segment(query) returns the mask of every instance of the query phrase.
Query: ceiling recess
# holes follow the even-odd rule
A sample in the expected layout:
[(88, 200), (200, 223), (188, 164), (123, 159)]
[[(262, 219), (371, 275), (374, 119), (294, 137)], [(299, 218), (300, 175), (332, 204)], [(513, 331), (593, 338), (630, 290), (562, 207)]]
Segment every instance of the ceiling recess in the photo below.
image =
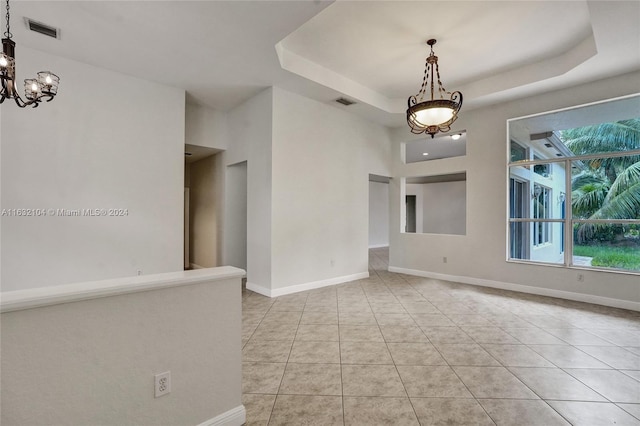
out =
[(29, 18), (25, 18), (28, 28), (32, 31), (54, 38), (59, 39), (60, 31), (56, 28), (33, 20)]

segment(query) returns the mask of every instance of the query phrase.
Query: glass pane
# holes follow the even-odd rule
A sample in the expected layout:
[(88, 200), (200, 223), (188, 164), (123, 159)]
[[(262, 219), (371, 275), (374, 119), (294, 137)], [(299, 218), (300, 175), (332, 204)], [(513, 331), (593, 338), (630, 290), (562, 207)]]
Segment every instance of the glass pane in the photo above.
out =
[(563, 227), (563, 223), (533, 222), (512, 222), (510, 225), (510, 259), (529, 260), (548, 263), (562, 264), (564, 261), (564, 248)]
[[(622, 152), (640, 149), (640, 139), (633, 137), (633, 133), (638, 131), (640, 127), (640, 118), (629, 119), (604, 123), (588, 126), (565, 130), (557, 132), (562, 143), (576, 156), (615, 152)], [(637, 155), (635, 161), (639, 161)]]
[(598, 158), (587, 161), (572, 161), (572, 187), (571, 200), (573, 217), (579, 219), (640, 219), (640, 194), (638, 190), (640, 183), (640, 156), (623, 156), (611, 158)]
[(528, 159), (527, 150), (525, 147), (519, 144), (514, 141), (510, 141), (510, 161), (513, 162), (520, 161)]
[(636, 224), (587, 224), (578, 222), (573, 225), (574, 246), (573, 251), (573, 265), (636, 271), (640, 271), (640, 222)]
[(565, 187), (565, 162), (544, 164), (546, 172), (544, 176), (536, 169), (531, 170), (516, 166), (510, 167), (510, 177), (509, 198), (510, 218), (551, 219), (563, 219), (565, 215), (565, 204), (566, 200)]

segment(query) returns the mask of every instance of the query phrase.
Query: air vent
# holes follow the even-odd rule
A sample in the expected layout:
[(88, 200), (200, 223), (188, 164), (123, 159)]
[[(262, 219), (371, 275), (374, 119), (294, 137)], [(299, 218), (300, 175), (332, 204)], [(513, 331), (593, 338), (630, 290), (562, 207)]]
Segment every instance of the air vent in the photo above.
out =
[(549, 148), (553, 147), (554, 146), (550, 143), (545, 143), (544, 145)]
[(356, 102), (350, 100), (342, 97), (337, 99), (334, 101), (343, 105), (348, 106), (355, 104)]
[(29, 18), (25, 18), (28, 28), (32, 31), (54, 38), (58, 39), (60, 34), (58, 29), (42, 23), (32, 20)]

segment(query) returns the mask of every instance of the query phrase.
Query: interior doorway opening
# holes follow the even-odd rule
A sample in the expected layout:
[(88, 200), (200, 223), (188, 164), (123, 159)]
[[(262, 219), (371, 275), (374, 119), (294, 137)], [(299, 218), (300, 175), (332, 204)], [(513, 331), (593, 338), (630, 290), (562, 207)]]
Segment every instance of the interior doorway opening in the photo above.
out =
[(224, 178), (222, 174), (222, 157), (221, 150), (186, 144), (185, 148), (184, 189), (184, 270), (219, 266), (221, 262), (222, 195), (224, 191)]

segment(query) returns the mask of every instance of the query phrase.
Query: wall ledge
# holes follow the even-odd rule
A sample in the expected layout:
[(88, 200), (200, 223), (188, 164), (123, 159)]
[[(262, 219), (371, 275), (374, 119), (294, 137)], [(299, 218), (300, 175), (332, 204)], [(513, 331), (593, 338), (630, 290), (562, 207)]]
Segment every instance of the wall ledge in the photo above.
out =
[(0, 293), (0, 313), (8, 312), (91, 299), (187, 285), (233, 278), (242, 278), (245, 274), (245, 270), (229, 266), (221, 267), (147, 275), (127, 277), (107, 280), (76, 283), (11, 291)]
[(369, 271), (365, 272), (342, 276), (311, 282), (273, 289), (267, 288), (247, 281), (246, 286), (247, 289), (268, 297), (276, 297), (300, 292), (324, 287), (367, 278), (369, 277)]
[(240, 405), (200, 424), (197, 426), (240, 426), (246, 423), (246, 411), (244, 406)]
[(444, 274), (432, 272), (389, 266), (388, 271), (392, 272), (437, 279), (506, 290), (570, 300), (606, 306), (636, 311), (640, 311), (640, 303), (621, 299), (617, 299), (600, 296), (539, 287), (530, 286), (477, 278)]

